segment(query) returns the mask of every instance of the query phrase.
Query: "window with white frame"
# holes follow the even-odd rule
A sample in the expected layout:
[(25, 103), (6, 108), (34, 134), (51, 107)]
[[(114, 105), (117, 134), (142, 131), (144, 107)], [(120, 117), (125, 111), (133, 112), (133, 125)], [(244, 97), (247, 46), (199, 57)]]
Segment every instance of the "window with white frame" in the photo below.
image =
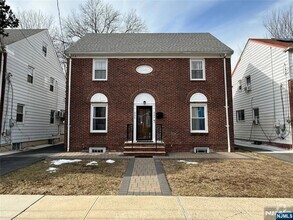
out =
[(251, 76), (250, 75), (246, 77), (246, 85), (247, 87), (251, 87)]
[(207, 99), (205, 95), (201, 93), (196, 93), (192, 95), (190, 99), (190, 121), (191, 133), (208, 133), (208, 114)]
[(205, 60), (203, 59), (191, 59), (190, 62), (190, 79), (193, 80), (205, 80)]
[(93, 62), (93, 80), (100, 81), (98, 80), (103, 81), (107, 80), (107, 63), (108, 63), (107, 59), (94, 59)]
[(50, 77), (50, 88), (49, 86), (50, 91), (52, 91), (53, 93), (54, 89), (54, 85), (55, 79), (52, 77)]
[(18, 122), (22, 123), (24, 120), (24, 104), (19, 104), (18, 102), (17, 107), (16, 118), (16, 122)]
[(254, 123), (258, 123), (259, 121), (259, 108), (253, 108), (253, 119)]
[(241, 91), (242, 89), (242, 80), (239, 80), (238, 83), (238, 90)]
[(51, 110), (50, 113), (50, 124), (54, 124), (55, 122), (55, 110)]
[(32, 83), (33, 83), (33, 76), (34, 68), (30, 66), (28, 66), (28, 67), (27, 82)]
[(44, 57), (48, 56), (47, 55), (47, 45), (44, 43), (42, 47), (42, 52)]
[(108, 101), (107, 97), (103, 94), (102, 93), (98, 93), (91, 97), (91, 108), (90, 129), (91, 133), (105, 133), (107, 132), (108, 118)]
[(246, 120), (245, 119), (245, 111), (243, 110), (237, 110), (236, 113), (236, 120), (237, 122), (242, 121)]

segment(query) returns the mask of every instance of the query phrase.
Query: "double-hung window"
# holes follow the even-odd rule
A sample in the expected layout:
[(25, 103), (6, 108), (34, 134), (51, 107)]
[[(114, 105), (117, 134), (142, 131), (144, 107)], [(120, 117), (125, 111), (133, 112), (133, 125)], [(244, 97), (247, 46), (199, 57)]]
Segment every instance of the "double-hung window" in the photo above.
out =
[(30, 66), (28, 66), (28, 67), (27, 82), (32, 83), (33, 83), (33, 76), (34, 68)]
[(205, 80), (205, 60), (203, 59), (191, 59), (190, 62), (190, 80)]
[(237, 122), (242, 121), (246, 120), (245, 119), (245, 111), (243, 110), (237, 110), (236, 113), (236, 120)]
[(24, 119), (24, 106), (23, 104), (19, 104), (18, 102), (17, 107), (16, 118), (16, 122), (23, 123)]
[(93, 80), (96, 81), (106, 81), (107, 79), (107, 72), (108, 66), (107, 68), (108, 63), (107, 59), (94, 59), (93, 62)]
[(107, 132), (108, 120), (108, 101), (107, 97), (104, 94), (100, 93), (96, 93), (91, 99), (91, 105), (90, 132), (93, 133), (105, 133)]
[(54, 124), (55, 122), (55, 110), (51, 110), (50, 113), (50, 124)]
[(52, 91), (53, 93), (54, 89), (54, 85), (55, 79), (52, 77), (50, 77), (50, 88), (49, 86), (50, 91)]
[(200, 93), (196, 93), (191, 97), (190, 102), (190, 121), (191, 133), (208, 133), (208, 114), (207, 103), (207, 99), (205, 95)]

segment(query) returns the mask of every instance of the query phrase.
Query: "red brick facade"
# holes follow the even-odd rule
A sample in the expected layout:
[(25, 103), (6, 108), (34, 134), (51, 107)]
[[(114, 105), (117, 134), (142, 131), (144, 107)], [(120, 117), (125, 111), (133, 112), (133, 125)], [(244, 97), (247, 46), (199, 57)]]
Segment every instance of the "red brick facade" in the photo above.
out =
[[(112, 58), (108, 59), (108, 81), (92, 81), (93, 59), (85, 58), (72, 58), (71, 91), (71, 120), (70, 143), (70, 151), (77, 151), (86, 150), (90, 147), (106, 147), (110, 151), (122, 151), (126, 137), (126, 132), (127, 124), (133, 124), (133, 106), (134, 98), (140, 93), (146, 92), (150, 94), (155, 98), (156, 104), (156, 112), (164, 112), (164, 119), (156, 119), (156, 124), (163, 124), (163, 138), (167, 151), (189, 151), (198, 146), (206, 146), (215, 151), (227, 151), (227, 139), (225, 113), (224, 67), (222, 58), (209, 58), (205, 59), (205, 63), (206, 81), (190, 81), (190, 59), (184, 58), (122, 58), (124, 59)], [(190, 131), (190, 97), (197, 92), (203, 93), (208, 99), (208, 122), (209, 132), (206, 134), (192, 134)], [(102, 93), (106, 95), (108, 99), (108, 132), (104, 134), (90, 133), (90, 98), (97, 93)], [(231, 79), (230, 59), (227, 59), (227, 74), (229, 105), (230, 127), (230, 138), (233, 151), (233, 139), (232, 102)], [(137, 74), (136, 67), (144, 64), (148, 65), (153, 68), (153, 72), (145, 75)]]

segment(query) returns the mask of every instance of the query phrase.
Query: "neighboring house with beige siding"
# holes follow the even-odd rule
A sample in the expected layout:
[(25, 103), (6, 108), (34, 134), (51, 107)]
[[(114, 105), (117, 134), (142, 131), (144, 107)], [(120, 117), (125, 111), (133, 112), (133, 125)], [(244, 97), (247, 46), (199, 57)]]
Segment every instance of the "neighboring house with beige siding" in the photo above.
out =
[(65, 105), (65, 76), (59, 62), (48, 31), (43, 29), (16, 29), (12, 30), (7, 30), (9, 36), (4, 38), (6, 46), (7, 56), (0, 55), (4, 58), (1, 63), (5, 73), (1, 79), (1, 104), (0, 108), (1, 120), (1, 146), (10, 149), (17, 149), (35, 145), (53, 143), (59, 142), (63, 134), (63, 121)]
[(292, 51), (293, 41), (287, 40), (265, 39), (249, 39), (235, 68), (232, 74), (234, 121), (234, 127), (235, 143), (240, 140), (244, 140), (253, 142), (257, 144), (264, 143), (268, 143), (279, 147), (292, 148), (292, 114), (293, 110), (292, 83), (293, 76), (292, 67), (293, 63), (292, 56)]

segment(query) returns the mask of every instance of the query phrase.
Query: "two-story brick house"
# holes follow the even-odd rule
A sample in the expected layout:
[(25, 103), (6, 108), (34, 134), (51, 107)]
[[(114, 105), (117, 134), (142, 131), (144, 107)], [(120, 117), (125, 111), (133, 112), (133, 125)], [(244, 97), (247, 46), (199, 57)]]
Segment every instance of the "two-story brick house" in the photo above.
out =
[(155, 142), (161, 151), (190, 151), (197, 147), (203, 147), (208, 150), (221, 151), (233, 150), (232, 105), (230, 57), (233, 51), (209, 33), (167, 34), (146, 33), (148, 34), (87, 34), (67, 50), (69, 57), (68, 63), (67, 92), (67, 140), (66, 147), (68, 151), (92, 150), (98, 148), (107, 149), (107, 151), (120, 151), (130, 149), (138, 153), (147, 150), (154, 152)]

